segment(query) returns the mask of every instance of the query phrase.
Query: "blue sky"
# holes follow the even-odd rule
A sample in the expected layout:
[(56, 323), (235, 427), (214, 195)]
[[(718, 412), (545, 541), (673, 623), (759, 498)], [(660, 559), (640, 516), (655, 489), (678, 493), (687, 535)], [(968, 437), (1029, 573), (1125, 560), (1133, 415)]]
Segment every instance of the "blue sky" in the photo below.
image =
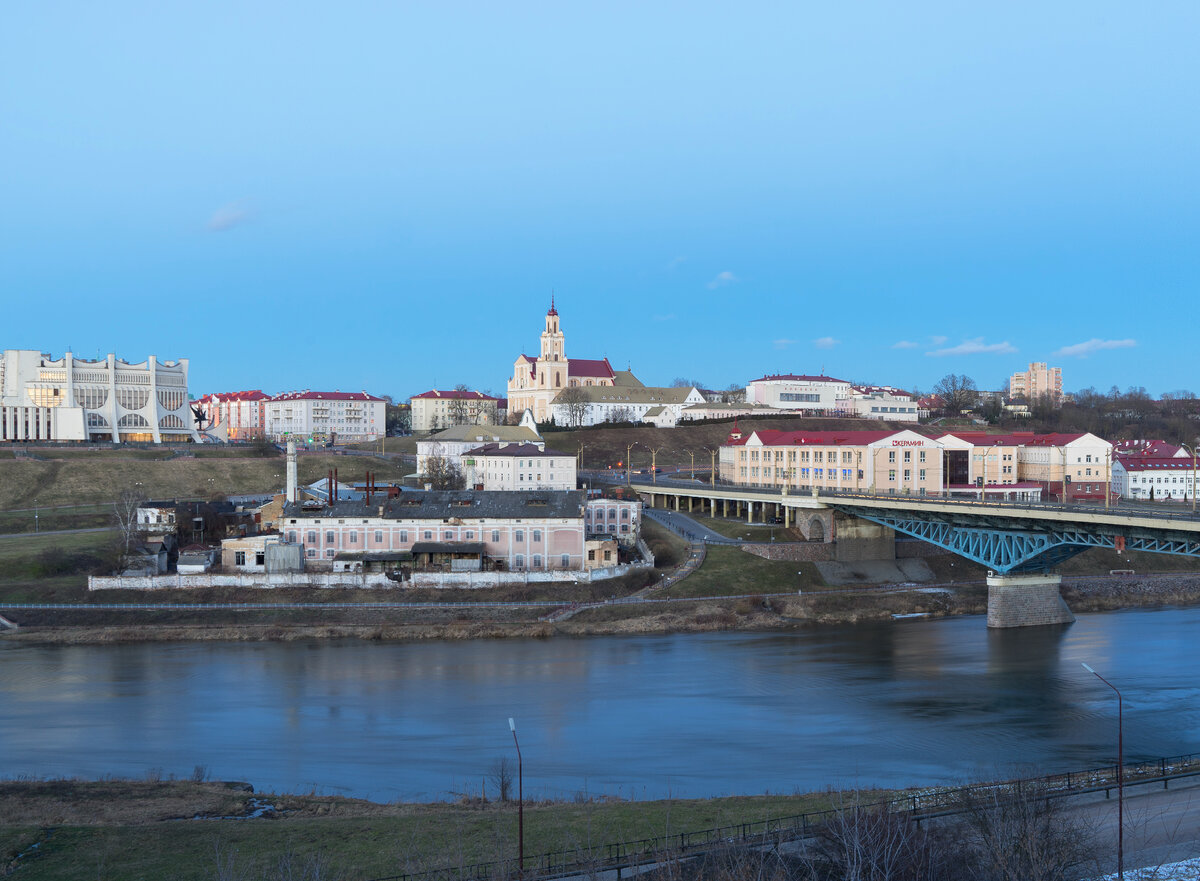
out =
[(928, 390), (944, 373), (965, 373), (989, 389), (1033, 359), (1062, 365), (1066, 388), (1144, 385), (1152, 394), (1200, 386), (1191, 310), (1200, 261), (1200, 120), (1195, 111), (1200, 74), (1194, 52), (1200, 9), (1195, 3), (855, 3), (190, 3), (45, 2), (8, 7), (0, 31), (0, 277), (5, 317), (2, 347), (191, 359), (192, 393), (240, 389), (343, 388), (401, 396), (461, 382), (501, 393), (519, 352), (533, 351), (553, 289), (571, 357), (607, 357), (655, 385), (683, 375), (720, 387), (771, 372), (812, 372)]

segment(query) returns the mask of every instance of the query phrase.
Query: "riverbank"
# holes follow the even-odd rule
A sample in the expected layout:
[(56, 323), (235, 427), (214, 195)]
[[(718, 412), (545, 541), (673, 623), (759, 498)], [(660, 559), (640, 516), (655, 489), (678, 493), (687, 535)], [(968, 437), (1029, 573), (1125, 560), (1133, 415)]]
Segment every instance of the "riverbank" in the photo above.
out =
[[(544, 606), (506, 609), (375, 609), (364, 611), (330, 609), (315, 614), (249, 610), (176, 613), (73, 609), (61, 612), (47, 610), (14, 617), (29, 622), (0, 634), (7, 641), (71, 645), (193, 641), (292, 641), (354, 639), (372, 641), (518, 639), (683, 633), (797, 631), (811, 628), (884, 621), (899, 617), (943, 617), (986, 614), (987, 592), (985, 584), (973, 583), (811, 591), (798, 594), (656, 600), (651, 591), (648, 603), (623, 600), (585, 608), (568, 619), (555, 622), (540, 620), (547, 610)], [(1200, 604), (1200, 575), (1163, 575), (1138, 578), (1126, 576), (1065, 579), (1062, 592), (1072, 610), (1081, 613), (1136, 608), (1183, 607)], [(316, 614), (325, 620), (322, 624), (297, 619)]]

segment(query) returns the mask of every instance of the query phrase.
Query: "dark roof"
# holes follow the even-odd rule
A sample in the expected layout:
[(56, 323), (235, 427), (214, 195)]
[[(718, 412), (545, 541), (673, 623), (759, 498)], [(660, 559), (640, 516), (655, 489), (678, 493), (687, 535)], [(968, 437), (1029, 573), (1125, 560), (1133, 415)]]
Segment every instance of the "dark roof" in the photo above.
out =
[(500, 399), (495, 397), (489, 396), (477, 391), (461, 390), (455, 389), (453, 390), (433, 390), (420, 394), (411, 396), (414, 399), (454, 399), (477, 400), (499, 401)]
[(611, 379), (616, 375), (607, 357), (601, 360), (572, 358), (568, 360), (568, 376), (573, 377), (598, 377)]
[(379, 518), (381, 509), (383, 518), (399, 520), (431, 520), (501, 518), (543, 519), (574, 518), (582, 516), (585, 498), (583, 491), (476, 491), (464, 490), (444, 491), (404, 492), (398, 497), (386, 500), (376, 499), (370, 506), (361, 500), (339, 500), (332, 505), (315, 508), (292, 503), (285, 506), (283, 516), (290, 519), (354, 519)]
[(811, 382), (840, 383), (849, 385), (848, 381), (835, 378), (825, 375), (803, 375), (779, 374), (777, 375), (767, 375), (751, 381), (751, 383), (769, 381), (800, 381)]
[(377, 562), (412, 561), (412, 552), (405, 550), (390, 551), (352, 552), (340, 552), (336, 554), (334, 560), (353, 561), (357, 560), (366, 562), (379, 561)]
[(383, 398), (374, 396), (364, 392), (354, 392), (346, 393), (338, 391), (330, 392), (317, 392), (306, 390), (281, 393), (267, 400), (274, 402), (293, 400), (324, 400), (384, 402)]
[(466, 451), (463, 455), (515, 457), (549, 457), (574, 458), (573, 454), (552, 450), (545, 450), (534, 444), (508, 444), (489, 443)]
[(444, 553), (480, 555), (484, 554), (484, 544), (480, 542), (416, 542), (412, 547), (412, 554)]

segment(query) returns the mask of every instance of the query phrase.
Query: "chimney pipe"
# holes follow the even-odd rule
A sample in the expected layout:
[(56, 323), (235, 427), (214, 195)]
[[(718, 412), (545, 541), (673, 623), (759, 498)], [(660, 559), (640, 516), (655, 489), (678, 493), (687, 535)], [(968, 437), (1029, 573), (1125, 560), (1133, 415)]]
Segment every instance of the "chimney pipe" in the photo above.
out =
[(295, 441), (290, 438), (287, 443), (286, 488), (286, 499), (288, 503), (295, 503), (297, 500), (297, 457)]

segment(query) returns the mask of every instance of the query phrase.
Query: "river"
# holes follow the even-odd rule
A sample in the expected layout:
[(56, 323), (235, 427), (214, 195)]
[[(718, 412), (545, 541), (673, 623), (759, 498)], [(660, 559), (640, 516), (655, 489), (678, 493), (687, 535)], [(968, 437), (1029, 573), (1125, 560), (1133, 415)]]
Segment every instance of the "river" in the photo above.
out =
[(827, 787), (920, 785), (1024, 771), (1049, 772), (1097, 766), (1115, 760), (1116, 695), (1079, 666), (1084, 660), (1122, 689), (1125, 700), (1125, 748), (1128, 759), (1200, 752), (1200, 608), (1084, 614), (1071, 626), (988, 632), (982, 618), (920, 619), (782, 633), (730, 633), (393, 644), (369, 642), (218, 643), (52, 646), (0, 641), (0, 749), (6, 776), (189, 776), (199, 764), (214, 778), (248, 780), (261, 790), (334, 793), (381, 800), (430, 800), (477, 792), (499, 758), (516, 759), (507, 719), (515, 716), (524, 756), (525, 792), (536, 796), (609, 795), (644, 798), (808, 791)]

